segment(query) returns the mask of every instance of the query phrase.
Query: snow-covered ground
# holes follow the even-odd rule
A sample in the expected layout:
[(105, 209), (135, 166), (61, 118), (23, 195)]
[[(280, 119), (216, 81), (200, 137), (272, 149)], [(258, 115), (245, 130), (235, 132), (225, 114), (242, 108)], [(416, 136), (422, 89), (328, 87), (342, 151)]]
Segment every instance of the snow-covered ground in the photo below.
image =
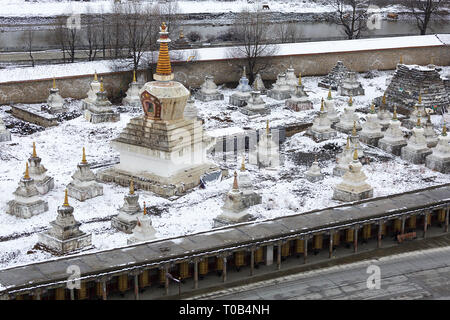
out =
[[(63, 203), (64, 190), (81, 159), (82, 147), (86, 148), (88, 161), (99, 171), (100, 165), (118, 161), (118, 153), (111, 148), (109, 142), (118, 135), (130, 119), (137, 114), (123, 113), (118, 123), (90, 124), (82, 117), (64, 122), (58, 126), (24, 136), (13, 135), (13, 141), (0, 144), (0, 269), (52, 258), (50, 254), (32, 249), (37, 241), (37, 233), (49, 227), (49, 222), (57, 216), (56, 208)], [(317, 144), (300, 132), (286, 140), (281, 149), (285, 164), (276, 171), (258, 170), (253, 164), (246, 165), (253, 177), (255, 189), (262, 195), (263, 203), (250, 208), (249, 212), (261, 219), (265, 219), (305, 212), (314, 209), (337, 205), (337, 201), (331, 200), (333, 188), (341, 179), (331, 175), (335, 162), (335, 153), (325, 146), (334, 143), (341, 147), (346, 143), (346, 135), (340, 134), (333, 141)], [(173, 201), (162, 198), (149, 192), (139, 191), (141, 205), (144, 200), (151, 207), (153, 225), (157, 231), (157, 238), (178, 236), (211, 229), (213, 225), (213, 218), (220, 214), (224, 195), (231, 189), (232, 179), (228, 178), (204, 189), (197, 188), (188, 194)], [(268, 118), (272, 126), (311, 120), (315, 111), (319, 110), (321, 97), (327, 97), (327, 90), (317, 87), (318, 77), (304, 77), (303, 83), (314, 104), (314, 111), (296, 112), (285, 109), (283, 105), (275, 106), (270, 115), (251, 119), (235, 110), (227, 109), (228, 96), (233, 92), (228, 89), (223, 90), (226, 99), (222, 102), (203, 103), (196, 101), (200, 116), (205, 120), (205, 130), (217, 130), (235, 130), (227, 127), (241, 127), (263, 128)], [(450, 176), (431, 171), (422, 165), (412, 165), (375, 148), (364, 146), (365, 151), (373, 160), (363, 168), (368, 177), (368, 181), (374, 188), (374, 197), (450, 182)], [(82, 223), (81, 230), (93, 233), (94, 250), (102, 250), (125, 245), (128, 236), (112, 228), (110, 220), (122, 204), (124, 195), (128, 189), (111, 184), (104, 184), (104, 196), (81, 202), (70, 198), (69, 202), (75, 208), (74, 217)], [(33, 140), (37, 146), (37, 152), (49, 174), (55, 178), (55, 189), (43, 197), (49, 204), (49, 211), (29, 219), (22, 219), (6, 214), (7, 201), (13, 199), (12, 195), (25, 168), (25, 162), (31, 153)], [(386, 80), (394, 71), (380, 72), (375, 79), (360, 78), (366, 91), (366, 96), (353, 98), (357, 107), (367, 107), (372, 99), (383, 94)], [(311, 163), (314, 153), (318, 153), (320, 165), (327, 177), (321, 182), (311, 183), (302, 177)], [(333, 93), (338, 111), (342, 111), (347, 101), (347, 97), (340, 97)], [(229, 162), (220, 164), (232, 170), (240, 167), (240, 159), (236, 162)], [(432, 119), (438, 130), (442, 125), (440, 117), (433, 114)], [(7, 123), (10, 117), (3, 109), (0, 113)], [(263, 96), (270, 105), (277, 101)], [(80, 107), (80, 101), (74, 101), (72, 107)], [(446, 66), (444, 73), (448, 72), (450, 68)]]
[[(264, 2), (270, 5), (270, 12), (316, 13), (331, 12), (336, 11), (327, 0), (318, 1), (306, 0), (301, 1), (295, 0), (275, 0), (267, 1), (255, 0), (253, 4), (247, 2), (247, 0), (224, 1), (204, 0), (186, 0), (182, 1), (177, 1), (178, 5), (179, 13), (183, 14), (200, 13), (218, 13), (239, 12), (246, 8), (261, 7)], [(72, 1), (65, 1), (43, 0), (32, 2), (25, 2), (25, 0), (2, 0), (2, 5), (0, 8), (0, 16), (9, 17), (40, 16), (52, 16), (76, 14), (105, 14), (113, 12), (113, 0), (91, 0), (90, 2)], [(381, 10), (388, 12), (393, 12), (401, 10), (401, 6), (387, 6)]]

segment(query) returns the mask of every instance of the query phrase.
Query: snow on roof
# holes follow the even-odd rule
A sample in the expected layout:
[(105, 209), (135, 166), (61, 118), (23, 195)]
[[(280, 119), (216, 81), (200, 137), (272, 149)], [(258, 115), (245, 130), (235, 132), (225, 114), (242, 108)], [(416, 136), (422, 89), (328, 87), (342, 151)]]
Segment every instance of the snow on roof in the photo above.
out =
[(443, 44), (450, 45), (450, 34), (436, 34), (436, 36)]

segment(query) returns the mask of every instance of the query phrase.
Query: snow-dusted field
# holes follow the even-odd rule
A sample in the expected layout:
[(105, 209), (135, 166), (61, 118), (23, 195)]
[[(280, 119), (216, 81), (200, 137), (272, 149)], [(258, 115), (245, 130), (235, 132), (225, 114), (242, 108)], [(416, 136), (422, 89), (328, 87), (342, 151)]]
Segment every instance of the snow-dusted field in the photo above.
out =
[[(92, 124), (79, 117), (52, 128), (26, 136), (13, 135), (13, 141), (0, 144), (0, 269), (47, 259), (52, 255), (32, 249), (37, 240), (37, 233), (45, 229), (56, 216), (56, 208), (63, 203), (64, 190), (81, 158), (82, 146), (86, 148), (88, 161), (95, 167), (118, 160), (118, 153), (111, 148), (109, 142), (119, 134), (131, 117), (137, 114), (122, 113), (120, 122), (109, 124)], [(300, 133), (287, 139), (281, 149), (285, 164), (276, 171), (260, 170), (248, 163), (247, 167), (253, 176), (255, 189), (262, 195), (263, 203), (248, 209), (260, 219), (265, 219), (305, 212), (314, 209), (337, 205), (336, 201), (331, 200), (334, 185), (341, 180), (331, 175), (335, 162), (335, 154), (322, 147), (332, 142), (342, 147), (346, 141), (346, 136), (342, 134), (332, 141), (317, 143)], [(144, 200), (158, 214), (151, 217), (159, 238), (177, 236), (212, 229), (213, 219), (220, 214), (224, 194), (230, 190), (233, 179), (229, 178), (203, 189), (196, 189), (173, 202), (148, 192), (139, 191), (141, 205)], [(364, 146), (367, 153), (374, 161), (362, 167), (374, 189), (374, 197), (450, 182), (449, 176), (434, 172), (420, 165), (412, 165), (375, 148)], [(205, 129), (209, 131), (234, 131), (230, 127), (264, 128), (267, 118), (273, 126), (311, 120), (320, 105), (320, 99), (327, 96), (327, 90), (317, 87), (318, 77), (307, 77), (302, 80), (314, 106), (314, 111), (294, 112), (286, 109), (281, 105), (273, 109), (270, 115), (251, 119), (237, 111), (227, 109), (227, 102), (217, 102), (204, 103), (196, 101), (200, 116), (205, 120)], [(75, 209), (75, 218), (82, 223), (81, 230), (93, 233), (94, 250), (102, 250), (125, 245), (128, 236), (111, 228), (110, 220), (122, 204), (124, 195), (128, 189), (111, 184), (104, 184), (104, 196), (88, 200), (83, 203), (73, 199), (68, 200)], [(17, 218), (5, 213), (7, 201), (13, 199), (12, 195), (25, 168), (25, 162), (31, 153), (33, 140), (37, 146), (37, 152), (49, 174), (55, 178), (55, 189), (43, 197), (49, 202), (49, 211), (29, 219)], [(353, 98), (357, 107), (367, 107), (372, 99), (383, 94), (386, 80), (394, 71), (380, 72), (375, 79), (360, 78), (366, 91), (366, 96)], [(310, 163), (309, 157), (318, 152), (320, 165), (326, 175), (324, 181), (314, 184), (302, 178)], [(336, 96), (337, 111), (342, 111), (349, 98)], [(228, 162), (221, 165), (233, 170), (240, 167), (240, 159), (236, 162)], [(435, 115), (431, 118), (438, 130), (442, 125), (440, 116)], [(226, 101), (233, 90), (223, 89)], [(9, 115), (3, 109), (0, 114), (8, 122)], [(273, 104), (278, 102), (264, 96), (267, 103)], [(79, 107), (81, 102), (75, 101), (72, 107)], [(447, 73), (450, 69), (446, 67), (443, 73)], [(361, 113), (360, 118), (366, 117)]]

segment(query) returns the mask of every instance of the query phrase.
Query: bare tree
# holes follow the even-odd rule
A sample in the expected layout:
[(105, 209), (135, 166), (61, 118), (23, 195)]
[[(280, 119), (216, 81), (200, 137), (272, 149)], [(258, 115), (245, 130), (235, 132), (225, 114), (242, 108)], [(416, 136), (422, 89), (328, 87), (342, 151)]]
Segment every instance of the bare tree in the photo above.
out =
[(35, 65), (35, 61), (32, 53), (33, 51), (34, 31), (30, 28), (25, 31), (24, 38), (29, 56), (30, 56), (30, 61), (33, 68)]
[(365, 0), (334, 0), (331, 4), (337, 12), (333, 17), (335, 23), (343, 27), (345, 33), (349, 39), (355, 39), (360, 38), (362, 31), (366, 30), (367, 24), (369, 1)]
[(63, 63), (66, 63), (66, 49), (65, 32), (64, 28), (66, 27), (64, 17), (60, 16), (57, 18), (55, 34), (57, 41), (60, 45), (61, 50), (63, 55)]
[(57, 18), (56, 37), (57, 38), (62, 50), (64, 63), (66, 62), (66, 53), (69, 57), (69, 61), (73, 63), (75, 59), (75, 55), (78, 44), (78, 40), (79, 36), (77, 27), (68, 27), (66, 18), (62, 17)]
[(443, 14), (444, 12), (442, 9), (450, 4), (450, 0), (405, 0), (405, 5), (414, 16), (416, 20), (418, 29), (420, 30), (420, 35), (425, 35), (430, 22), (433, 18)]
[(88, 60), (90, 61), (94, 61), (96, 57), (97, 53), (99, 49), (99, 41), (98, 30), (96, 30), (93, 17), (90, 13), (89, 10), (86, 15), (82, 18), (84, 18), (84, 25), (86, 26), (85, 31), (85, 40), (87, 45), (88, 51), (87, 49)]
[(294, 22), (289, 22), (287, 23), (277, 23), (275, 26), (275, 35), (276, 33), (278, 39), (280, 39), (281, 43), (295, 42), (297, 39), (297, 33)]
[(277, 52), (277, 47), (268, 43), (267, 38), (268, 37), (269, 25), (266, 14), (258, 10), (254, 10), (244, 9), (243, 11), (237, 14), (233, 26), (233, 32), (236, 36), (241, 41), (242, 45), (228, 49), (228, 55), (232, 58), (236, 58), (245, 59), (250, 83), (253, 82), (257, 73), (267, 68), (269, 64), (267, 59), (263, 59), (263, 57), (272, 55)]

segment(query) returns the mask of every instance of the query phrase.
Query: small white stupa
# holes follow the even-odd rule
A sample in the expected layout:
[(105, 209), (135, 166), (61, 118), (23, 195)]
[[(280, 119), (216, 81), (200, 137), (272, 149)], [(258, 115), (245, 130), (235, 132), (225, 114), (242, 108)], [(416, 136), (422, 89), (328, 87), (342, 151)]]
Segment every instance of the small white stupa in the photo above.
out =
[(17, 216), (23, 218), (29, 218), (35, 215), (48, 211), (48, 203), (42, 200), (36, 187), (34, 179), (30, 177), (29, 172), (28, 162), (27, 162), (24, 176), (20, 180), (18, 188), (13, 192), (14, 196), (14, 200), (8, 201), (6, 212), (9, 214)]
[(95, 174), (91, 171), (90, 166), (86, 159), (85, 149), (83, 146), (83, 153), (82, 160), (77, 166), (77, 170), (72, 176), (72, 180), (67, 187), (69, 196), (76, 199), (80, 201), (84, 201), (98, 196), (103, 195), (103, 186), (96, 182)]
[(335, 126), (336, 130), (337, 130), (344, 133), (349, 134), (352, 132), (354, 123), (356, 120), (356, 127), (358, 131), (362, 128), (360, 124), (358, 115), (355, 113), (356, 109), (353, 105), (353, 99), (351, 95), (348, 102), (348, 107), (347, 105), (344, 109), (344, 113), (340, 116), (339, 121)]
[(257, 147), (257, 158), (258, 166), (261, 168), (274, 169), (280, 166), (280, 155), (279, 144), (273, 141), (271, 132), (269, 126), (269, 120), (267, 120), (265, 133), (261, 134)]
[(236, 88), (236, 92), (235, 92), (230, 96), (229, 101), (230, 104), (236, 106), (240, 107), (246, 104), (249, 99), (251, 98), (251, 94), (252, 88), (250, 87), (248, 78), (246, 76), (246, 69), (244, 65), (243, 69), (243, 73), (242, 76), (239, 81), (239, 84)]
[(47, 111), (52, 114), (62, 113), (67, 111), (67, 107), (65, 106), (64, 99), (60, 96), (59, 91), (59, 90), (56, 86), (56, 81), (54, 77), (53, 80), (53, 85), (51, 89), (50, 88), (50, 93), (48, 98), (47, 101), (47, 105), (43, 108)]
[(296, 92), (297, 83), (299, 82), (299, 79), (296, 77), (294, 68), (291, 65), (286, 71), (285, 76), (286, 74), (286, 84), (290, 87), (290, 91), (292, 94)]
[(41, 158), (37, 156), (35, 142), (33, 142), (33, 152), (30, 158), (28, 158), (29, 168), (29, 173), (30, 177), (34, 179), (36, 187), (40, 194), (45, 194), (54, 188), (54, 178), (46, 175), (47, 170), (41, 163)]
[(258, 73), (252, 85), (252, 89), (255, 91), (257, 91), (261, 92), (261, 95), (265, 95), (267, 92), (267, 90), (262, 79), (260, 74)]
[(96, 101), (97, 97), (96, 93), (99, 91), (100, 91), (100, 82), (98, 81), (98, 77), (96, 72), (95, 72), (93, 81), (90, 84), (89, 89), (87, 93), (87, 98), (83, 99), (82, 104), (82, 110), (85, 110), (89, 104), (93, 103)]
[(361, 125), (362, 129), (360, 133), (360, 141), (366, 144), (374, 146), (378, 146), (378, 142), (385, 134), (381, 131), (382, 127), (379, 122), (380, 122), (376, 113), (375, 112), (375, 106), (372, 104), (370, 112), (366, 118), (366, 122)]
[(432, 153), (431, 149), (427, 147), (427, 143), (424, 134), (424, 130), (421, 126), (420, 114), (417, 119), (417, 123), (416, 127), (411, 131), (413, 131), (412, 135), (408, 140), (406, 146), (401, 149), (401, 158), (414, 164), (421, 164), (425, 163), (426, 156), (430, 155)]
[(438, 171), (442, 173), (450, 173), (450, 136), (448, 136), (447, 131), (446, 125), (444, 124), (441, 135), (439, 136), (438, 141), (436, 147), (432, 149), (432, 154), (427, 156), (425, 164), (427, 168)]
[(308, 96), (304, 90), (304, 86), (302, 85), (302, 81), (301, 74), (299, 74), (299, 81), (294, 90), (293, 93), (290, 98), (286, 100), (285, 105), (295, 111), (297, 111), (308, 110), (313, 109), (313, 104), (308, 98)]
[(242, 113), (250, 116), (255, 115), (265, 115), (270, 114), (271, 110), (267, 107), (267, 105), (263, 99), (261, 98), (260, 93), (259, 91), (252, 91), (251, 94), (251, 98), (248, 100), (246, 105), (240, 108), (240, 110)]
[(84, 114), (85, 119), (91, 123), (112, 122), (116, 122), (120, 120), (120, 113), (119, 113), (113, 109), (112, 104), (107, 97), (107, 93), (104, 89), (103, 83), (103, 79), (101, 79), (100, 84), (100, 90), (96, 94), (96, 99), (94, 102), (87, 104)]
[(139, 194), (135, 193), (133, 180), (130, 181), (129, 193), (124, 196), (124, 202), (123, 206), (119, 210), (118, 215), (113, 217), (111, 221), (112, 226), (117, 229), (126, 233), (132, 233), (133, 228), (136, 226), (138, 214), (141, 212), (141, 208), (139, 204)]
[(373, 197), (373, 189), (370, 185), (365, 182), (367, 178), (363, 171), (361, 171), (362, 165), (358, 159), (357, 149), (355, 150), (353, 156), (353, 161), (349, 164), (349, 168), (342, 178), (342, 182), (335, 186), (334, 190), (333, 199), (348, 202), (353, 201), (357, 201)]
[(291, 88), (286, 81), (286, 75), (284, 74), (278, 74), (276, 82), (273, 84), (273, 88), (267, 92), (267, 96), (268, 96), (276, 100), (283, 100), (287, 99), (291, 97)]
[(141, 104), (139, 92), (140, 90), (141, 84), (137, 82), (136, 75), (136, 70), (133, 70), (133, 79), (131, 83), (129, 84), (129, 88), (126, 93), (126, 97), (122, 99), (122, 103), (123, 105), (127, 105), (136, 108), (140, 108)]
[(190, 97), (187, 101), (186, 106), (184, 110), (183, 115), (184, 119), (189, 120), (198, 120), (198, 110), (196, 106), (195, 105), (195, 101)]
[(134, 227), (132, 236), (128, 239), (127, 244), (131, 244), (148, 241), (155, 239), (156, 231), (152, 225), (152, 221), (150, 216), (147, 212), (146, 204), (144, 201), (143, 210), (143, 214), (137, 217), (136, 226)]
[(349, 165), (352, 162), (353, 156), (352, 150), (350, 144), (350, 138), (348, 135), (347, 139), (347, 143), (344, 149), (337, 157), (337, 164), (334, 168), (333, 171), (333, 175), (336, 176), (342, 176), (348, 171)]
[(317, 142), (318, 142), (330, 139), (337, 135), (337, 131), (331, 128), (331, 122), (327, 116), (327, 112), (324, 107), (324, 102), (322, 98), (320, 111), (313, 121), (313, 125), (307, 130), (306, 134), (310, 136)]
[(422, 102), (422, 96), (423, 95), (419, 94), (418, 102), (417, 104), (412, 111), (409, 116), (409, 118), (403, 121), (403, 126), (411, 130), (416, 126), (417, 120), (419, 117), (421, 122), (422, 123), (426, 123), (427, 119), (427, 112), (426, 112), (424, 104)]
[(321, 169), (317, 160), (317, 156), (315, 156), (315, 160), (309, 170), (305, 172), (305, 177), (308, 181), (312, 182), (316, 182), (324, 179), (324, 175), (322, 174)]
[(48, 230), (38, 234), (38, 241), (37, 246), (45, 250), (47, 250), (58, 255), (72, 253), (92, 248), (92, 236), (80, 230), (81, 223), (75, 220), (73, 213), (74, 209), (68, 202), (67, 188), (65, 192), (65, 197), (63, 205), (58, 207), (58, 213), (56, 219), (50, 222), (51, 228)]
[(339, 116), (335, 108), (335, 103), (333, 97), (332, 98), (331, 86), (330, 86), (327, 98), (324, 102), (325, 104), (325, 108), (327, 111), (327, 115), (328, 119), (332, 122), (332, 126), (334, 129), (334, 125), (338, 122), (339, 122)]
[(0, 116), (0, 142), (11, 141), (11, 133), (7, 130), (2, 118)]
[(356, 121), (354, 121), (354, 124), (350, 138), (350, 141), (352, 153), (354, 153), (355, 149), (356, 151), (357, 149), (358, 155), (360, 158), (364, 156), (364, 152), (359, 140), (359, 135), (356, 128)]
[(220, 93), (217, 86), (214, 82), (214, 77), (212, 76), (205, 76), (205, 81), (201, 86), (200, 90), (196, 93), (195, 97), (199, 100), (204, 102), (218, 100), (224, 100), (224, 94)]
[(353, 96), (364, 95), (365, 93), (361, 83), (360, 84), (357, 80), (357, 76), (355, 72), (348, 72), (347, 75), (341, 83), (339, 87), (339, 89), (340, 95), (345, 96)]
[(428, 112), (427, 116), (427, 120), (424, 127), (424, 135), (427, 142), (427, 146), (430, 148), (432, 148), (436, 146), (438, 142), (438, 136), (435, 130), (434, 129), (433, 123), (431, 121), (430, 115)]
[(393, 117), (388, 128), (385, 133), (383, 138), (378, 141), (378, 147), (387, 152), (399, 156), (401, 155), (401, 150), (407, 143), (402, 131), (400, 128), (401, 123), (397, 118), (396, 106), (394, 106), (394, 110)]

